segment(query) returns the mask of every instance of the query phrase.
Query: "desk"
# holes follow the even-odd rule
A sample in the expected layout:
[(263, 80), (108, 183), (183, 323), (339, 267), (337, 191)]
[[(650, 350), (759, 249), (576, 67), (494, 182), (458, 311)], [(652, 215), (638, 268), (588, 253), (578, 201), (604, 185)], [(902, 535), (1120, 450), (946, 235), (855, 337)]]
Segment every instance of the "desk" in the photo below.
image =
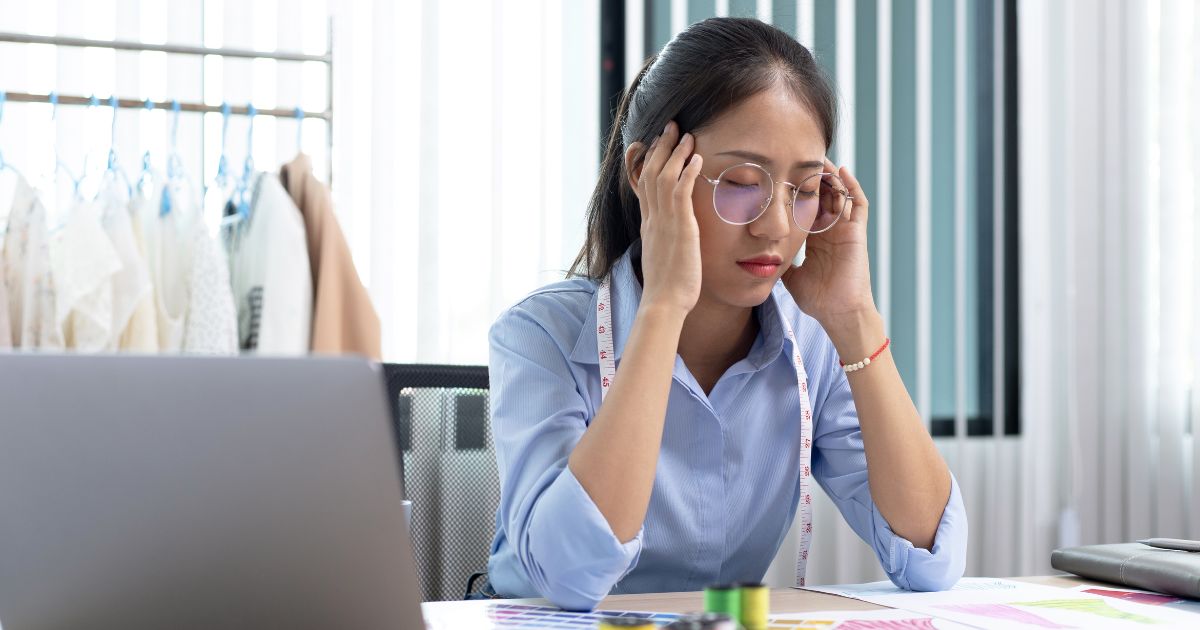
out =
[[(861, 601), (828, 594), (794, 589), (771, 589), (770, 608), (772, 614), (829, 611), (877, 610), (883, 607)], [(608, 596), (599, 605), (597, 610), (626, 610), (680, 613), (693, 612), (703, 610), (703, 592), (677, 592), (671, 593), (620, 595)], [(452, 610), (461, 611), (476, 606), (481, 610), (498, 600), (488, 601), (460, 601), (430, 602), (422, 605), (428, 616)], [(1098, 583), (1071, 576), (1038, 576), (1034, 577), (1011, 578), (1015, 580), (1065, 588), (1070, 588), (1081, 585), (1097, 585)], [(520, 603), (534, 605), (550, 605), (543, 599), (502, 600), (509, 603)]]

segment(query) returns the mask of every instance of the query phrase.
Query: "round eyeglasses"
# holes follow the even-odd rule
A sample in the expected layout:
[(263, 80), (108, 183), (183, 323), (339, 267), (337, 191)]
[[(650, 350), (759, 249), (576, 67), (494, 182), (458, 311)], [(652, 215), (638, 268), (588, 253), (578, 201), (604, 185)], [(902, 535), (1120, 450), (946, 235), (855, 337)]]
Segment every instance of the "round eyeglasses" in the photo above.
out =
[[(699, 175), (713, 186), (713, 204), (718, 217), (731, 225), (746, 225), (760, 218), (772, 202), (775, 190), (775, 182), (767, 170), (755, 163), (743, 163), (725, 168), (715, 180)], [(806, 177), (798, 185), (787, 182), (780, 182), (791, 189), (792, 218), (800, 229), (810, 234), (821, 233), (831, 228), (840, 218), (853, 199), (843, 181), (833, 173), (820, 172)]]

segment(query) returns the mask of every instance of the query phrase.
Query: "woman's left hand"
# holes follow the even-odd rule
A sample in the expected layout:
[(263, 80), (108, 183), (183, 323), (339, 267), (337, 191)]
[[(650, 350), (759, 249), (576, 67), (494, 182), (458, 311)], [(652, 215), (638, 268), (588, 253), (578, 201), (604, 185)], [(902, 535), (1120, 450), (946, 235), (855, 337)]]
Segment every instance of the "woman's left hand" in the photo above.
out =
[(802, 266), (791, 268), (783, 274), (782, 280), (800, 308), (827, 328), (829, 323), (848, 316), (876, 312), (872, 293), (867, 243), (868, 200), (858, 181), (845, 166), (838, 170), (827, 158), (825, 164), (826, 172), (836, 173), (847, 187), (853, 203), (832, 228), (822, 233), (809, 235), (806, 240), (806, 255)]

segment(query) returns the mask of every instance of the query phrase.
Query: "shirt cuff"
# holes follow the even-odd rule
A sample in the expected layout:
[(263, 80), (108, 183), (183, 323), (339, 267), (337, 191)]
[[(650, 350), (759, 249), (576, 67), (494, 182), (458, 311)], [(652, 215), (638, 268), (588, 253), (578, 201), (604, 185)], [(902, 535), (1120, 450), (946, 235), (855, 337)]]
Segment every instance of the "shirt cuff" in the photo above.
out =
[(621, 543), (598, 508), (568, 467), (564, 468), (553, 483), (548, 486), (539, 499), (527, 531), (528, 556), (534, 559), (540, 571), (526, 569), (536, 587), (552, 603), (566, 610), (592, 610), (636, 564), (641, 552), (644, 527), (629, 542)]
[(964, 574), (968, 532), (965, 508), (957, 482), (953, 475), (950, 496), (942, 514), (931, 550), (916, 547), (908, 540), (896, 534), (872, 502), (872, 518), (877, 538), (877, 549), (884, 550), (886, 557), (881, 558), (885, 571), (892, 582), (898, 587), (915, 591), (938, 591), (950, 589)]

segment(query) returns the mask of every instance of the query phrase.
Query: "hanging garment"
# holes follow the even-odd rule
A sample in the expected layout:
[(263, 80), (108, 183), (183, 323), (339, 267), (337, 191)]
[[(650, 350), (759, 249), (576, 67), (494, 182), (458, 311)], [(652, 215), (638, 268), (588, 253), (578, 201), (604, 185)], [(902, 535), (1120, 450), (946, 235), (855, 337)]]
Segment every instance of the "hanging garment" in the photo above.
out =
[(192, 230), (193, 256), (189, 286), (189, 297), (183, 344), (183, 351), (191, 353), (226, 355), (235, 355), (239, 352), (238, 339), (237, 315), (229, 275), (227, 259), (218, 241), (210, 235), (202, 220), (196, 220)]
[[(177, 353), (183, 350), (188, 304), (191, 290), (192, 258), (195, 241), (192, 237), (192, 221), (199, 220), (192, 207), (180, 208), (181, 203), (190, 197), (186, 184), (176, 182), (165, 186), (156, 187), (153, 194), (141, 197), (137, 213), (142, 221), (148, 265), (154, 293), (159, 352)], [(171, 195), (171, 211), (164, 216), (160, 212), (163, 195)]]
[(23, 179), (19, 179), (16, 185), (4, 240), (4, 281), (6, 285), (12, 343), (15, 348), (52, 350), (64, 348), (62, 336), (56, 322), (55, 288), (50, 259), (50, 243), (46, 211), (33, 188)]
[(300, 154), (281, 169), (281, 181), (300, 210), (304, 219), (314, 298), (311, 346), (312, 352), (338, 354), (353, 353), (379, 360), (381, 355), (381, 337), (380, 322), (369, 296), (356, 271), (350, 250), (335, 215), (330, 190), (313, 176), (310, 156)]
[(245, 351), (274, 355), (304, 355), (310, 347), (312, 308), (312, 282), (303, 217), (275, 175), (262, 173), (257, 176), (249, 216), (227, 227), (224, 235), (230, 260), (231, 280), (237, 310), (240, 347)]
[[(12, 348), (12, 330), (10, 322), (9, 308), (7, 296), (7, 284), (1, 276), (0, 278), (0, 351), (6, 350)], [(0, 261), (3, 261), (2, 253), (4, 244), (2, 239), (0, 239)]]
[(121, 269), (112, 277), (112, 333), (106, 349), (115, 350), (120, 348), (122, 339), (139, 305), (146, 303), (151, 291), (151, 282), (148, 269), (142, 252), (139, 247), (129, 209), (129, 195), (124, 183), (111, 178), (98, 197), (101, 209), (101, 219), (106, 233), (121, 264)]
[[(4, 263), (4, 235), (7, 229), (8, 216), (12, 207), (12, 201), (15, 190), (17, 174), (13, 171), (0, 170), (0, 264)], [(12, 332), (7, 295), (7, 284), (3, 273), (0, 273), (0, 351), (10, 349), (12, 345)]]
[(149, 201), (138, 192), (128, 203), (128, 211), (133, 239), (143, 266), (147, 272), (148, 289), (137, 303), (118, 342), (118, 348), (123, 351), (138, 353), (155, 353), (160, 351), (157, 323), (157, 303), (147, 243), (146, 230), (147, 214), (153, 214)]
[(65, 223), (51, 238), (50, 249), (51, 267), (55, 284), (56, 324), (61, 329), (66, 347), (83, 352), (96, 352), (104, 350), (114, 338), (113, 324), (113, 278), (121, 269), (121, 261), (101, 222), (101, 205), (94, 202), (77, 199), (73, 201)]

